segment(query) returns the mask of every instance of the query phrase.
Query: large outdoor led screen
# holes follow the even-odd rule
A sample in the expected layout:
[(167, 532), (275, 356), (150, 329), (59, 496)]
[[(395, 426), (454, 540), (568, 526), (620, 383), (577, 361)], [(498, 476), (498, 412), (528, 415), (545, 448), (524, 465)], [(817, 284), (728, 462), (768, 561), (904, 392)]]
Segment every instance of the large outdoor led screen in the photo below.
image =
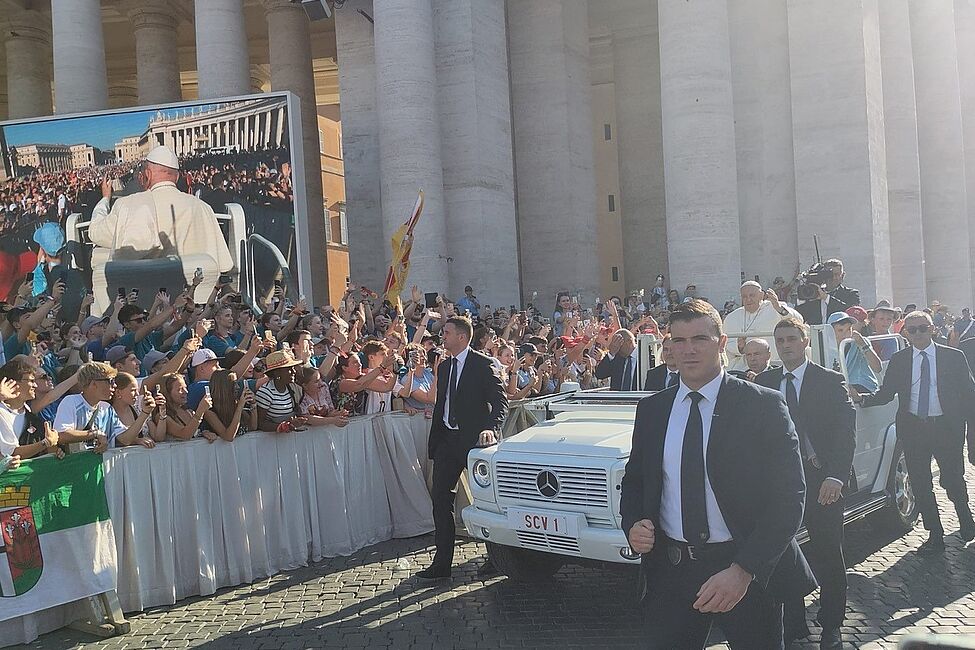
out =
[[(304, 287), (310, 286), (297, 101), (289, 92), (0, 123), (0, 300), (9, 300), (36, 269), (45, 271), (44, 282), (62, 279), (67, 286), (60, 319), (72, 320), (86, 291), (94, 294), (92, 313), (105, 313), (120, 290), (139, 289), (139, 301), (147, 307), (160, 287), (175, 295), (202, 273), (204, 278), (195, 292), (196, 303), (204, 302), (221, 275), (230, 275), (234, 287), (259, 308), (271, 300), (276, 283), (287, 288), (286, 300), (296, 300)], [(179, 173), (174, 187), (146, 192), (145, 160), (151, 151), (162, 144), (178, 159)], [(203, 209), (186, 195), (196, 196), (212, 208)], [(105, 202), (106, 182), (112, 196)]]

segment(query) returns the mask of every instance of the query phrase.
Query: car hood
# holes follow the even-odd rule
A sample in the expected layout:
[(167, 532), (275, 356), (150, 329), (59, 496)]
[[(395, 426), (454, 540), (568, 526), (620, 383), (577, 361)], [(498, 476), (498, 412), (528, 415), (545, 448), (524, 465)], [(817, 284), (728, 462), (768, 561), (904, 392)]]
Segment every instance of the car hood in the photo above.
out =
[(617, 412), (573, 412), (561, 413), (553, 419), (533, 426), (503, 441), (499, 446), (499, 452), (593, 456), (613, 458), (627, 458), (630, 452), (633, 426), (634, 409)]

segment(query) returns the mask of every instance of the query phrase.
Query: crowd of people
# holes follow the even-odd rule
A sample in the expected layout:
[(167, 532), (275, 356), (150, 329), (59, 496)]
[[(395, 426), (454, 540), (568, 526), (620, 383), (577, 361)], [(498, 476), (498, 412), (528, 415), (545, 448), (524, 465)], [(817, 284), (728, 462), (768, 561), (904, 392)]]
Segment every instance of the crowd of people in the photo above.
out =
[[(200, 276), (180, 294), (158, 293), (148, 311), (136, 306), (137, 294), (119, 297), (107, 314), (90, 314), (91, 296), (84, 299), (77, 319), (67, 322), (59, 316), (64, 285), (61, 281), (34, 297), (31, 283), (24, 282), (12, 303), (2, 303), (4, 405), (0, 407), (0, 453), (25, 457), (57, 451), (59, 445), (37, 446), (44, 441), (75, 442), (81, 430), (99, 449), (202, 437), (229, 440), (250, 430), (288, 431), (321, 424), (345, 425), (350, 417), (386, 411), (433, 414), (441, 363), (447, 356), (441, 340), (443, 324), (454, 316), (467, 316), (473, 324), (472, 348), (490, 357), (510, 401), (558, 393), (566, 383), (586, 390), (603, 386), (621, 390), (657, 389), (654, 379), (636, 377), (636, 335), (649, 333), (664, 341), (659, 366), (669, 366), (668, 311), (684, 301), (675, 291), (664, 289), (662, 275), (646, 300), (638, 294), (585, 306), (568, 293), (559, 293), (550, 319), (531, 306), (524, 310), (481, 304), (471, 287), (456, 301), (439, 294), (433, 302), (416, 286), (405, 303), (384, 301), (366, 288), (351, 284), (339, 304), (312, 309), (301, 299), (292, 304), (280, 286), (264, 312), (254, 310), (227, 284), (215, 284), (201, 303)], [(779, 318), (803, 317), (772, 288), (764, 289), (756, 282), (742, 284), (740, 307), (724, 314), (727, 331), (742, 334), (728, 345), (726, 363), (728, 371), (750, 380), (779, 362), (770, 333)], [(883, 301), (870, 311), (856, 305), (827, 314), (838, 347), (848, 339), (846, 362), (852, 390), (868, 393), (877, 390), (881, 364), (893, 352), (879, 341), (867, 346), (865, 336), (899, 332), (906, 312)], [(934, 339), (953, 344), (975, 336), (972, 317), (966, 308), (956, 320), (936, 301), (925, 310), (932, 316)]]

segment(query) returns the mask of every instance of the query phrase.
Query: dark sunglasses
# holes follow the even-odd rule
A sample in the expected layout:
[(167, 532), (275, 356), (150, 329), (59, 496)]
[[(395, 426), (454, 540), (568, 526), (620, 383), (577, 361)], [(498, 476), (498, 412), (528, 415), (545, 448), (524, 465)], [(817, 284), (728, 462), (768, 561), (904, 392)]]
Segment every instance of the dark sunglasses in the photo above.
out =
[(117, 381), (113, 378), (98, 378), (93, 381), (97, 381), (101, 382), (102, 381), (107, 382), (111, 386), (115, 386)]
[(904, 328), (909, 334), (923, 333), (930, 331), (931, 326), (927, 324), (923, 325), (917, 326), (909, 326)]

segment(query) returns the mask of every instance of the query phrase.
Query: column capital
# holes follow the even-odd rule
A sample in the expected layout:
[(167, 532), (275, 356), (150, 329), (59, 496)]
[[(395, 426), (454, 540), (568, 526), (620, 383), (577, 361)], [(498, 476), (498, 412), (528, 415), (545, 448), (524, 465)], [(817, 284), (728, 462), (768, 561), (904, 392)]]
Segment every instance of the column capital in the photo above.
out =
[(157, 0), (151, 4), (134, 0), (126, 0), (122, 3), (121, 8), (129, 18), (136, 30), (145, 28), (176, 29), (177, 25), (176, 10), (168, 0)]
[(0, 24), (5, 32), (4, 36), (10, 40), (17, 39), (32, 40), (47, 46), (51, 44), (52, 27), (50, 18), (41, 12), (34, 10), (19, 10), (10, 12)]

